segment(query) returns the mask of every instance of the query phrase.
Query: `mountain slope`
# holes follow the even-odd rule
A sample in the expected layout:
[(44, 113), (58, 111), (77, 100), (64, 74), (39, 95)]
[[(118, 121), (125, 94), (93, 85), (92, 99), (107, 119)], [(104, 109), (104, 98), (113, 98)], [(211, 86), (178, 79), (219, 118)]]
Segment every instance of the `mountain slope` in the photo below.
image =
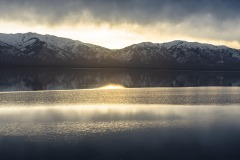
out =
[(41, 35), (34, 33), (28, 33), (24, 34), (0, 34), (0, 65), (15, 66), (32, 66), (55, 67), (59, 66), (64, 67), (116, 67), (139, 68), (157, 68), (180, 69), (193, 69), (216, 70), (240, 70), (240, 50), (229, 48), (225, 46), (216, 46), (208, 44), (203, 44), (194, 42), (176, 41), (165, 43), (149, 43), (151, 42), (137, 44), (118, 50), (112, 50), (98, 46), (68, 39), (49, 35)]
[[(49, 35), (41, 35), (33, 33), (28, 33), (26, 34), (14, 34), (8, 35), (4, 34), (0, 34), (0, 57), (5, 60), (0, 62), (2, 65), (6, 65), (41, 66), (83, 66), (86, 64), (91, 65), (95, 65), (95, 63), (101, 62), (101, 59), (108, 58), (108, 56), (111, 52), (111, 50), (101, 47), (89, 44), (83, 43), (79, 41), (74, 41), (70, 39), (62, 38), (57, 37)], [(96, 59), (98, 61), (91, 61), (92, 58)]]
[(118, 60), (125, 56), (128, 61), (141, 61), (143, 66), (152, 66), (155, 68), (161, 67), (165, 68), (182, 69), (203, 69), (216, 70), (223, 69), (232, 70), (230, 69), (238, 70), (240, 67), (240, 51), (235, 49), (229, 48), (225, 46), (216, 46), (207, 44), (203, 44), (194, 42), (178, 41), (172, 41), (174, 42), (162, 43), (163, 44), (155, 43), (157, 44), (151, 43), (142, 43), (131, 46), (117, 51)]

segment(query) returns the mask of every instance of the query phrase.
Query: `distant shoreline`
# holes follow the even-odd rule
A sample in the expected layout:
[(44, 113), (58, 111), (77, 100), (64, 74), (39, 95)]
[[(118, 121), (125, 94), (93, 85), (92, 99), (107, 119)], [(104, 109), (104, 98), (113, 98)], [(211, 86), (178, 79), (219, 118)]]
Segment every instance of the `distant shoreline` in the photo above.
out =
[(105, 70), (103, 69), (110, 70), (151, 70), (168, 71), (183, 71), (192, 72), (196, 71), (201, 72), (240, 72), (240, 68), (239, 70), (232, 70), (228, 69), (224, 70), (218, 70), (200, 69), (180, 69), (162, 68), (141, 68), (135, 67), (137, 68), (131, 67), (72, 67), (66, 66), (68, 67), (60, 66), (16, 66), (1, 66), (0, 64), (0, 69), (42, 69), (65, 70), (75, 70), (73, 69), (80, 70), (95, 70), (93, 69), (100, 70)]

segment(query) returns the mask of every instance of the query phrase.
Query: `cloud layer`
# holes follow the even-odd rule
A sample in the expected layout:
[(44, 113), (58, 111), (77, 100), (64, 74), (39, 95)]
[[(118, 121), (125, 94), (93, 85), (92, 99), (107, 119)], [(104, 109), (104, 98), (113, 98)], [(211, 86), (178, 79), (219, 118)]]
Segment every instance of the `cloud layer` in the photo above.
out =
[(97, 25), (104, 23), (114, 27), (124, 24), (131, 25), (136, 25), (149, 31), (154, 30), (166, 34), (172, 33), (173, 34), (183, 35), (184, 34), (190, 37), (195, 37), (203, 39), (207, 39), (223, 41), (240, 41), (240, 8), (240, 0), (157, 0), (93, 0), (24, 0), (0, 0), (0, 20), (9, 21), (18, 21), (22, 23), (37, 25), (42, 24), (46, 25), (50, 27), (54, 27), (65, 24), (73, 25), (89, 23), (93, 23)]
[(103, 21), (114, 22), (125, 21), (130, 22), (143, 23), (153, 23), (157, 21), (169, 21), (175, 23), (180, 22), (187, 18), (194, 16), (209, 15), (213, 17), (214, 19), (219, 21), (239, 19), (240, 13), (240, 0), (195, 0), (197, 1), (189, 0), (120, 0), (122, 1), (116, 0), (90, 0), (40, 0), (0, 0), (0, 12), (3, 17), (7, 17), (26, 18), (32, 16), (27, 13), (32, 14), (38, 18), (46, 20), (49, 23), (60, 23), (64, 19), (68, 19), (70, 15), (76, 17), (81, 17), (87, 12), (95, 18)]

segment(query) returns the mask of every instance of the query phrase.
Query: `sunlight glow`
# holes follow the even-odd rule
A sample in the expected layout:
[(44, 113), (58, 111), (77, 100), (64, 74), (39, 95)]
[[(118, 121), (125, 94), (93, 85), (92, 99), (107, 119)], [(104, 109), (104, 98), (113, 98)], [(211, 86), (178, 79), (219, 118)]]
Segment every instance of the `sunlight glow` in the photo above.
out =
[(24, 106), (0, 107), (0, 121), (5, 122), (63, 122), (67, 121), (76, 122), (97, 121), (101, 122), (106, 121), (143, 120), (150, 120), (152, 121), (165, 120), (170, 122), (172, 120), (178, 120), (186, 119), (190, 120), (189, 122), (184, 121), (190, 124), (192, 119), (199, 123), (199, 119), (203, 122), (214, 120), (208, 117), (213, 113), (215, 113), (214, 116), (221, 118), (223, 114), (227, 116), (224, 117), (232, 117), (228, 115), (236, 114), (234, 117), (239, 117), (240, 112), (238, 110), (239, 106), (235, 105), (230, 105), (228, 108), (211, 105), (203, 105), (195, 106), (187, 105), (163, 105), (165, 104), (156, 105), (152, 104), (147, 106), (143, 104), (139, 104), (133, 105), (129, 104), (123, 105), (108, 104), (100, 105), (102, 104), (90, 105), (80, 105), (82, 104), (74, 105), (55, 105), (50, 107), (48, 106), (40, 106), (32, 107)]
[[(113, 24), (105, 23), (97, 24), (92, 22), (86, 23), (78, 23), (73, 25), (66, 23), (56, 26), (51, 26), (42, 24), (26, 23), (22, 22), (6, 21), (0, 19), (0, 25), (1, 33), (20, 33), (35, 32), (41, 34), (45, 34), (54, 35), (60, 37), (69, 38), (74, 40), (78, 40), (85, 43), (89, 43), (97, 45), (111, 49), (121, 49), (128, 46), (139, 43), (144, 42), (162, 43), (171, 41), (176, 40), (185, 40), (191, 42), (209, 43), (216, 45), (224, 45), (235, 48), (240, 48), (240, 42), (231, 40), (223, 40), (211, 38), (206, 38), (199, 36), (192, 37), (190, 32), (188, 35), (187, 32), (181, 32), (177, 30), (179, 28), (172, 28), (167, 24), (162, 23), (162, 24), (154, 26), (142, 26), (135, 24)], [(180, 30), (184, 30), (181, 27)]]
[(19, 23), (15, 22), (11, 22), (1, 21), (0, 19), (0, 26), (1, 30), (0, 33), (20, 33), (35, 32), (39, 34), (45, 34), (54, 35), (60, 37), (69, 38), (74, 40), (78, 40), (85, 43), (89, 43), (97, 45), (111, 49), (120, 49), (132, 44), (137, 43), (144, 41), (144, 36), (140, 35), (137, 33), (130, 31), (129, 30), (128, 26), (113, 27), (108, 24), (100, 24), (98, 25), (90, 23), (80, 23), (77, 25), (70, 26), (67, 24), (60, 25), (55, 27), (53, 26), (39, 25)]
[(98, 88), (101, 89), (124, 89), (125, 87), (121, 85), (115, 84), (111, 84)]

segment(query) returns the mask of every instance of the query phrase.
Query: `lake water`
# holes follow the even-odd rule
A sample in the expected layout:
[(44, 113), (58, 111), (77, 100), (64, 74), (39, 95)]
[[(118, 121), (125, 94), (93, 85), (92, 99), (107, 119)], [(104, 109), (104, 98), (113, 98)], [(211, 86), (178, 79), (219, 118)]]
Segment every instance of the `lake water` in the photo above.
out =
[(240, 141), (240, 77), (238, 72), (204, 72), (144, 70), (116, 70), (112, 69), (64, 70), (47, 70), (39, 69), (31, 70), (1, 69), (0, 82), (0, 159), (46, 159), (65, 159), (69, 160), (80, 159), (111, 159), (115, 160), (168, 159), (223, 159), (233, 160), (240, 159), (239, 149)]

